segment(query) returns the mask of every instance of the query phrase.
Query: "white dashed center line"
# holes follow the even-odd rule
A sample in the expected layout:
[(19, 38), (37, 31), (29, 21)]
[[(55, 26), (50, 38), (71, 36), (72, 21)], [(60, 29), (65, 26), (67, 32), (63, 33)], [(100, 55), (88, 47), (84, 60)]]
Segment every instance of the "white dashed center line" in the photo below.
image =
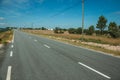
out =
[(11, 72), (12, 66), (8, 66), (7, 77), (6, 75), (6, 80), (11, 80)]
[(14, 40), (12, 40), (12, 43), (14, 43)]
[(91, 70), (104, 77), (108, 79), (110, 79), (112, 78), (108, 76), (92, 68), (80, 62), (77, 63)]
[(10, 52), (10, 57), (14, 56), (13, 55), (13, 51)]
[(45, 47), (50, 48), (48, 45), (44, 44)]
[(11, 45), (11, 48), (15, 47), (13, 46), (15, 45)]
[(14, 43), (14, 35), (13, 33), (12, 43)]
[(33, 40), (36, 42), (37, 42), (37, 40)]

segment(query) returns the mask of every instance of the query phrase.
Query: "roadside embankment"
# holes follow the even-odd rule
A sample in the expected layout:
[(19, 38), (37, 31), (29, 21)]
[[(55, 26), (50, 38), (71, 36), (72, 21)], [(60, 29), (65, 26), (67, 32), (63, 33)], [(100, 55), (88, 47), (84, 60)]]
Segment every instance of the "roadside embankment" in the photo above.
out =
[(13, 31), (11, 30), (7, 30), (9, 31), (1, 32), (0, 33), (0, 68), (1, 68), (3, 60), (4, 60), (6, 54), (5, 50), (6, 52), (7, 46), (11, 41), (13, 36)]
[(22, 30), (22, 31), (38, 35), (42, 35), (42, 36), (57, 40), (65, 42), (71, 44), (84, 47), (87, 48), (95, 50), (100, 51), (114, 55), (120, 56), (120, 40), (119, 38), (115, 39), (111, 38), (108, 38), (104, 36), (94, 36), (84, 35), (83, 39), (81, 41), (82, 35), (74, 34), (70, 34), (66, 32), (67, 33), (61, 34), (56, 34), (52, 31), (48, 30)]

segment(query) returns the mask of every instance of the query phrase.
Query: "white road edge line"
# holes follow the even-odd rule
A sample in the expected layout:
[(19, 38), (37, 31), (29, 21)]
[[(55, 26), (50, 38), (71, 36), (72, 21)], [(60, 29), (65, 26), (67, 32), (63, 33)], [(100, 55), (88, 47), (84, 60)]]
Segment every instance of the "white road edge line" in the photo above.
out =
[(50, 48), (48, 45), (44, 44), (45, 47)]
[(7, 77), (6, 75), (6, 80), (11, 80), (11, 72), (12, 66), (8, 66)]
[(13, 51), (10, 52), (10, 57), (14, 56), (13, 55)]
[(92, 68), (80, 62), (77, 63), (91, 70), (104, 77), (108, 79), (110, 79), (112, 78), (108, 76)]

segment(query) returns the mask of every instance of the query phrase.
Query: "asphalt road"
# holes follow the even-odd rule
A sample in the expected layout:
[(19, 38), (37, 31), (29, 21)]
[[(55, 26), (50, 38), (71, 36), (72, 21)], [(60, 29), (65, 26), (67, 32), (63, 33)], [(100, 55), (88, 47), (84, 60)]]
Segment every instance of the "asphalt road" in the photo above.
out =
[(37, 36), (22, 32), (16, 30), (14, 33), (14, 38), (12, 42), (6, 52), (6, 56), (3, 63), (2, 67), (0, 71), (0, 80), (120, 80), (120, 58), (118, 58), (111, 56), (107, 55), (97, 52), (74, 46), (60, 42), (46, 38)]

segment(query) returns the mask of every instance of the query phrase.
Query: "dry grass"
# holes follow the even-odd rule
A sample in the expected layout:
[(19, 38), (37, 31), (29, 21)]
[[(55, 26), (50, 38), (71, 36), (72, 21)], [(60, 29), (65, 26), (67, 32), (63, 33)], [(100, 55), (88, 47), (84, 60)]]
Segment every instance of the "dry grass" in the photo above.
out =
[(13, 31), (8, 31), (0, 33), (0, 44), (5, 44), (9, 43), (12, 39)]
[(116, 39), (110, 38), (108, 38), (104, 36), (88, 36), (86, 35), (83, 37), (91, 42), (96, 42), (105, 44), (116, 45), (120, 45), (120, 38)]
[[(75, 34), (70, 34), (67, 32), (66, 32), (63, 34), (56, 34), (52, 31), (46, 30), (22, 30), (22, 31), (38, 35), (40, 35), (54, 39), (65, 42), (75, 45), (84, 47), (100, 51), (107, 53), (109, 53), (115, 55), (120, 55), (120, 52), (118, 51), (109, 50), (98, 46), (89, 45), (81, 43), (80, 38), (83, 36)], [(120, 39), (116, 39), (108, 38), (101, 36), (92, 36), (84, 35), (84, 38), (86, 41), (90, 41), (97, 42), (97, 41), (101, 43), (113, 45), (120, 45)], [(75, 40), (77, 41), (74, 41)]]
[[(23, 30), (23, 31), (35, 34), (41, 35), (45, 35), (59, 37), (70, 39), (81, 40), (79, 39), (83, 36), (75, 34), (70, 34), (67, 32), (66, 32), (63, 34), (56, 34), (52, 31), (48, 30)], [(87, 42), (92, 42), (105, 44), (116, 45), (120, 45), (120, 38), (116, 39), (110, 38), (108, 38), (104, 36), (94, 36), (84, 35), (84, 39), (83, 40)]]

